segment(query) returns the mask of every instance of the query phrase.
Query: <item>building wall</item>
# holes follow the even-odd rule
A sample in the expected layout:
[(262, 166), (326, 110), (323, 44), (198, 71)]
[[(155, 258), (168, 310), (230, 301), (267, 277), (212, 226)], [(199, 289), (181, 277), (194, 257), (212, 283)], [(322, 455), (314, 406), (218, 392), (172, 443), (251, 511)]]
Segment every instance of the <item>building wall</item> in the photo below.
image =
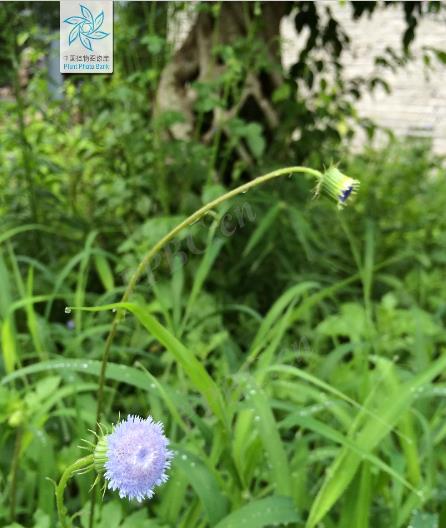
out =
[[(401, 5), (397, 2), (392, 6), (378, 10), (369, 19), (366, 15), (359, 20), (353, 21), (351, 17), (351, 9), (348, 3), (328, 2), (319, 1), (320, 6), (329, 3), (335, 17), (348, 33), (351, 39), (350, 49), (343, 53), (343, 61), (346, 77), (365, 76), (377, 74), (387, 81), (391, 89), (390, 95), (380, 88), (372, 94), (367, 94), (356, 104), (360, 117), (369, 117), (379, 125), (389, 128), (399, 136), (432, 137), (434, 151), (446, 155), (446, 66), (435, 60), (432, 62), (433, 68), (429, 72), (423, 62), (422, 51), (424, 47), (435, 47), (446, 51), (446, 28), (444, 16), (431, 15), (422, 18), (416, 30), (416, 37), (411, 47), (414, 58), (408, 65), (393, 73), (389, 70), (377, 70), (374, 60), (388, 45), (401, 52), (401, 39), (406, 26)], [(284, 39), (283, 60), (285, 66), (292, 64), (305, 37), (297, 36), (294, 27), (293, 18), (289, 17), (282, 24), (282, 35)]]

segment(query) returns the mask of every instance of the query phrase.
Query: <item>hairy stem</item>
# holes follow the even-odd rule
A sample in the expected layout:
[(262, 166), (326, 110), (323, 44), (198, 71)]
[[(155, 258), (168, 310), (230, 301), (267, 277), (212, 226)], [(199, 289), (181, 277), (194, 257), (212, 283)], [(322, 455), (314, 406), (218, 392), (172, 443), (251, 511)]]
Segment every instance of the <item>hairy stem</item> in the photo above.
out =
[[(182, 222), (175, 227), (154, 245), (145, 255), (139, 264), (131, 277), (120, 302), (126, 302), (133, 292), (139, 280), (156, 254), (160, 251), (175, 237), (184, 229), (190, 226), (201, 219), (207, 213), (222, 203), (236, 196), (244, 193), (251, 189), (276, 178), (297, 173), (306, 173), (318, 179), (322, 179), (322, 173), (317, 170), (306, 167), (298, 166), (292, 166), (273, 171), (248, 182), (228, 192), (205, 205), (196, 211)], [(112, 322), (110, 331), (107, 337), (103, 354), (98, 384), (96, 424), (96, 433), (99, 433), (99, 425), (102, 415), (107, 362), (110, 354), (111, 346), (115, 337), (119, 323), (121, 322), (124, 311), (118, 310)], [(95, 495), (93, 495), (91, 505), (89, 526), (92, 528), (95, 504)]]
[[(305, 167), (295, 166), (295, 167), (282, 168), (259, 177), (234, 189), (210, 202), (199, 209), (182, 222), (175, 227), (152, 247), (146, 254), (141, 261), (133, 274), (128, 284), (120, 302), (126, 302), (134, 290), (139, 280), (156, 254), (161, 250), (178, 234), (184, 229), (198, 221), (208, 212), (224, 202), (234, 197), (275, 178), (296, 173), (306, 173), (313, 176), (318, 179), (323, 176), (319, 171)], [(97, 429), (101, 418), (102, 410), (106, 368), (110, 351), (117, 329), (119, 323), (122, 319), (123, 315), (123, 310), (118, 310), (113, 320), (110, 331), (107, 338), (102, 359), (97, 398), (97, 408), (96, 425)]]
[(94, 460), (94, 455), (92, 454), (78, 460), (66, 468), (56, 488), (56, 501), (59, 520), (61, 528), (67, 528), (70, 526), (67, 522), (67, 511), (64, 505), (63, 495), (68, 481), (75, 473), (82, 469), (84, 469), (91, 465), (92, 467)]

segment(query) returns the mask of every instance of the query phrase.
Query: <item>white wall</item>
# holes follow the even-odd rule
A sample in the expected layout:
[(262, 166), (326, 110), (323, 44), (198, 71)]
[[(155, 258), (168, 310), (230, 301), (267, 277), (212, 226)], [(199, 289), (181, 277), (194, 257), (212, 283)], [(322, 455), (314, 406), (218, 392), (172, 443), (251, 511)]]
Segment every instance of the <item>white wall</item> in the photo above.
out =
[[(432, 137), (434, 150), (439, 153), (446, 154), (446, 67), (437, 61), (433, 62), (435, 69), (428, 74), (422, 59), (422, 46), (432, 46), (446, 51), (446, 23), (437, 15), (430, 15), (422, 18), (416, 29), (416, 37), (410, 49), (415, 58), (407, 66), (395, 73), (380, 69), (378, 74), (389, 83), (392, 93), (388, 94), (380, 88), (372, 95), (367, 95), (357, 103), (358, 112), (361, 116), (370, 118), (383, 127), (388, 127), (400, 136)], [(405, 25), (402, 7), (396, 1), (394, 6), (375, 11), (371, 18), (364, 16), (355, 22), (351, 18), (351, 9), (348, 3), (342, 5), (336, 1), (328, 2), (318, 1), (319, 6), (322, 11), (325, 4), (329, 4), (336, 19), (344, 27), (351, 38), (350, 49), (343, 53), (346, 77), (373, 75), (378, 72), (373, 59), (389, 46), (401, 51), (401, 40)], [(282, 23), (283, 51), (283, 62), (286, 67), (293, 63), (302, 44), (302, 37), (296, 35), (292, 16)]]

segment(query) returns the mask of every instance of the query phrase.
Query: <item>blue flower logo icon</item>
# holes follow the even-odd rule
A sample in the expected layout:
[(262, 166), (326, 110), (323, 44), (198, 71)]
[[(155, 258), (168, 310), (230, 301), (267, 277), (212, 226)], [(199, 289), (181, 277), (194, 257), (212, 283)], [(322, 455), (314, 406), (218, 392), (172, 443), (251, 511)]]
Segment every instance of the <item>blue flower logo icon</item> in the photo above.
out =
[(80, 4), (81, 16), (73, 16), (65, 19), (64, 22), (74, 26), (69, 35), (69, 46), (78, 39), (78, 37), (83, 46), (90, 51), (93, 51), (92, 40), (99, 40), (106, 37), (110, 34), (99, 30), (103, 23), (104, 19), (104, 12), (102, 11), (94, 18), (91, 11), (84, 5)]

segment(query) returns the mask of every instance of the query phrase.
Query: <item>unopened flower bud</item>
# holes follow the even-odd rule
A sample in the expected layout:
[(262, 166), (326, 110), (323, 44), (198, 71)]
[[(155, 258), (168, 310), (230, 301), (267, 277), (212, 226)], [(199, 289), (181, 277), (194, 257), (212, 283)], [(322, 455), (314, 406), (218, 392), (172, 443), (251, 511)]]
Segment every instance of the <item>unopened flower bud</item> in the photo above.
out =
[(358, 191), (360, 182), (347, 176), (333, 166), (326, 170), (323, 174), (321, 179), (320, 179), (316, 189), (316, 196), (323, 192), (335, 200), (339, 209), (344, 208), (351, 199), (351, 197)]

